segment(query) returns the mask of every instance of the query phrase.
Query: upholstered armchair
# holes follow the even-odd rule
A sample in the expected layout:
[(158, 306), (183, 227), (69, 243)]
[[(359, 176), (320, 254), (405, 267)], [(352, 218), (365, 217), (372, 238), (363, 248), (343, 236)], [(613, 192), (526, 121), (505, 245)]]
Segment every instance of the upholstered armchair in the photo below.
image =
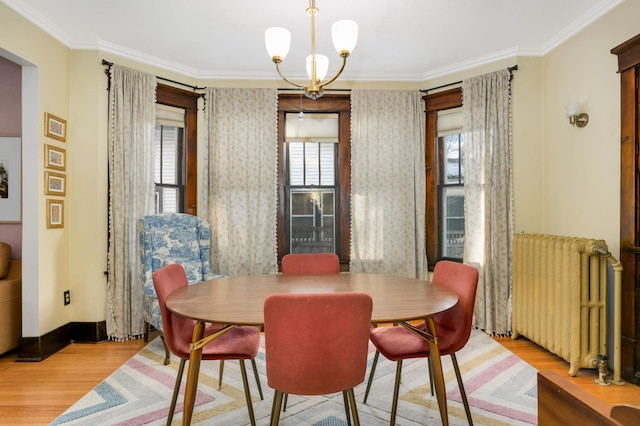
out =
[[(140, 224), (139, 232), (142, 268), (143, 303), (145, 326), (144, 338), (147, 342), (151, 325), (162, 333), (162, 319), (157, 296), (153, 283), (153, 273), (161, 268), (170, 264), (179, 264), (184, 267), (189, 284), (224, 277), (211, 272), (210, 261), (210, 226), (206, 221), (195, 216), (181, 213), (165, 213), (145, 216), (139, 220)], [(170, 353), (161, 333), (166, 353), (165, 364), (169, 363)]]

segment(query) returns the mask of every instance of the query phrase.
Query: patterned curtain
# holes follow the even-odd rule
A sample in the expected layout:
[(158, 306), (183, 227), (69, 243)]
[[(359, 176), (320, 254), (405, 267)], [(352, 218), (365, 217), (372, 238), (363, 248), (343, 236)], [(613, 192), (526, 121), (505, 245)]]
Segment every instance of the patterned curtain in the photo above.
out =
[(352, 208), (352, 230), (350, 271), (355, 272), (384, 273), (424, 279), (427, 275), (425, 239), (425, 160), (424, 109), (420, 92), (412, 91), (353, 90), (351, 114)]
[(510, 93), (510, 71), (504, 70), (463, 81), (463, 96), (464, 136), (463, 161), (465, 172), (465, 231), (464, 262), (478, 268), (480, 274), (475, 309), (475, 325), (491, 334), (508, 335), (511, 331), (511, 247), (514, 231), (512, 183), (512, 147)]
[(113, 340), (125, 340), (143, 335), (142, 276), (137, 225), (139, 218), (154, 211), (153, 142), (154, 138), (156, 90), (157, 83), (154, 76), (113, 64), (110, 71), (109, 114), (109, 231), (106, 327), (109, 338)]
[(205, 119), (205, 140), (202, 199), (199, 215), (211, 224), (211, 266), (213, 272), (228, 275), (277, 273), (277, 244), (276, 240), (277, 204), (277, 122), (278, 103), (277, 91), (273, 89), (231, 89), (209, 88), (206, 92)]

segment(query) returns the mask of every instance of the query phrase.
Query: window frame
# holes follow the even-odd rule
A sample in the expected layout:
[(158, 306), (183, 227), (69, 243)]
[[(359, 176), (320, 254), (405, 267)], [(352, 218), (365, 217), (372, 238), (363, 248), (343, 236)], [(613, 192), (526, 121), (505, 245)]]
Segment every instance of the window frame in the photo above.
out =
[(193, 215), (197, 215), (197, 118), (198, 100), (202, 95), (198, 93), (188, 91), (175, 87), (163, 84), (157, 84), (156, 103), (184, 109), (185, 111), (185, 124), (183, 136), (184, 152), (183, 172), (184, 176), (184, 204), (182, 207), (184, 213)]
[(341, 270), (346, 271), (350, 260), (351, 218), (351, 185), (350, 112), (351, 106), (350, 95), (332, 94), (326, 94), (321, 98), (314, 100), (304, 97), (299, 94), (290, 94), (280, 93), (278, 99), (278, 208), (277, 231), (278, 263), (280, 265), (283, 256), (290, 252), (289, 235), (289, 208), (286, 196), (287, 185), (286, 178), (286, 163), (284, 146), (285, 138), (286, 114), (303, 112), (308, 113), (333, 113), (338, 115), (339, 125), (336, 189), (338, 194), (335, 200), (336, 228), (336, 252), (341, 262)]
[(442, 259), (439, 254), (441, 245), (440, 230), (441, 211), (440, 194), (440, 176), (439, 167), (441, 155), (437, 138), (437, 116), (440, 111), (461, 107), (463, 103), (461, 86), (423, 96), (426, 117), (425, 146), (426, 199), (425, 220), (427, 257), (429, 270), (432, 271), (438, 261)]

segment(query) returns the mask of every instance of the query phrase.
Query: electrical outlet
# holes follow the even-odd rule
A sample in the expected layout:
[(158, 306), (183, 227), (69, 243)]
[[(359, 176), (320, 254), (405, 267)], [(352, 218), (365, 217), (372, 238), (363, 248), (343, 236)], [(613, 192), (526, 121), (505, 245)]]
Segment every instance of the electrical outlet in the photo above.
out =
[(70, 304), (70, 292), (71, 291), (67, 290), (65, 291), (64, 292), (64, 304), (65, 306)]

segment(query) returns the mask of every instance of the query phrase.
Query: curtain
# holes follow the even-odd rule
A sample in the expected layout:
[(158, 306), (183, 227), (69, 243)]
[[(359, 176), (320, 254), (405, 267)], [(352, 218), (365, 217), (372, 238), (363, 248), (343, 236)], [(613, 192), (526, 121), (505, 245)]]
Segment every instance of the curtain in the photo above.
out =
[(464, 262), (479, 269), (479, 278), (475, 312), (475, 325), (491, 334), (508, 335), (511, 331), (511, 246), (514, 232), (512, 182), (512, 147), (510, 93), (510, 71), (504, 70), (462, 81), (463, 97), (464, 135), (463, 161), (465, 173), (465, 229)]
[(142, 294), (142, 276), (138, 237), (138, 218), (154, 212), (153, 142), (155, 122), (156, 80), (154, 76), (113, 64), (110, 70), (108, 154), (109, 158), (109, 229), (106, 327), (109, 338), (113, 340), (125, 340), (143, 335)]
[(211, 224), (211, 264), (213, 272), (228, 275), (271, 273), (277, 272), (277, 126), (278, 102), (276, 89), (232, 89), (210, 88), (206, 90), (205, 121), (205, 139), (202, 198), (200, 215)]
[(352, 208), (351, 259), (350, 268), (351, 272), (384, 273), (424, 279), (427, 275), (425, 236), (425, 158), (424, 111), (421, 93), (413, 91), (353, 90), (351, 97), (351, 155), (352, 169), (351, 198)]

